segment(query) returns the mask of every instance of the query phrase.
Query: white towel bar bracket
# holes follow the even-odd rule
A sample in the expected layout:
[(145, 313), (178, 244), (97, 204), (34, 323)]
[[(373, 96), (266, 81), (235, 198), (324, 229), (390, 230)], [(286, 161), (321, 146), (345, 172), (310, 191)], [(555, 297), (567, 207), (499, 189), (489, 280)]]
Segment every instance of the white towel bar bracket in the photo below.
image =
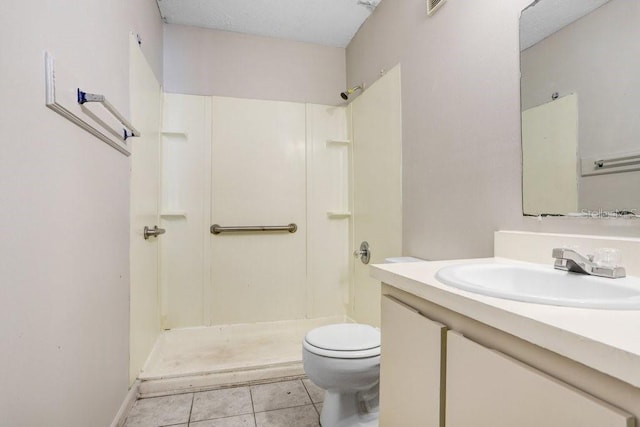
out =
[(104, 95), (88, 93), (78, 88), (77, 91), (77, 100), (78, 104), (82, 105), (89, 102), (96, 102), (101, 104), (124, 126), (123, 133), (123, 141), (130, 137), (140, 137), (140, 132), (134, 128), (132, 124), (113, 107), (106, 99)]

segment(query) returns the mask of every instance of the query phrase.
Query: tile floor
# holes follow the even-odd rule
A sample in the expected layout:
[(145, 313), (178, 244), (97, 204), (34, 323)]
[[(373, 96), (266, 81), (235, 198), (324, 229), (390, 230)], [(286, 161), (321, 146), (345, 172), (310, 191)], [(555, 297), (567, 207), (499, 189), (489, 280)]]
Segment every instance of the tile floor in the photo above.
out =
[(124, 427), (163, 427), (167, 426), (178, 427), (319, 427), (319, 417), (325, 392), (307, 379), (276, 382), (272, 383), (158, 397), (138, 400), (127, 417)]

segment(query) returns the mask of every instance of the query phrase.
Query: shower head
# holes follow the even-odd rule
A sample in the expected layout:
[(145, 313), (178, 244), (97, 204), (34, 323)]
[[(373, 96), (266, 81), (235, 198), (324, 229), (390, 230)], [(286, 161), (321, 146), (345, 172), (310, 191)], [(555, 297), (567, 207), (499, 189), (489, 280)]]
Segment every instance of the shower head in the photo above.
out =
[(340, 93), (340, 95), (344, 100), (348, 100), (349, 96), (350, 95), (356, 91), (359, 90), (363, 90), (364, 86), (364, 84), (363, 84), (350, 88), (345, 91)]

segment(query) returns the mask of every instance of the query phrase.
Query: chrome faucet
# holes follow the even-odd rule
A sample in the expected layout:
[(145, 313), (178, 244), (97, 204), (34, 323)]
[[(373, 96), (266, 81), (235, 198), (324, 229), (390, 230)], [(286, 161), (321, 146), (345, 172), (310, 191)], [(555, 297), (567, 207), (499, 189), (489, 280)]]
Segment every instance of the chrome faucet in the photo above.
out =
[(564, 248), (554, 248), (551, 255), (555, 258), (554, 269), (609, 278), (621, 278), (627, 276), (624, 267), (616, 266), (604, 266), (593, 262), (593, 256), (584, 256), (572, 249)]

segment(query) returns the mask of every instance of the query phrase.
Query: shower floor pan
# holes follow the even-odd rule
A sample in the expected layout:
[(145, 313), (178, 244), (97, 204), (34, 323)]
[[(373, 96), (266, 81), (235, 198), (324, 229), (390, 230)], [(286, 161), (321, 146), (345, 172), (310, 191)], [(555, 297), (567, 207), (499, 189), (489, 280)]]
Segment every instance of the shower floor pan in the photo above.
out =
[(344, 316), (326, 318), (189, 328), (174, 329), (162, 332), (157, 341), (139, 376), (140, 383), (139, 392), (142, 397), (147, 397), (182, 391), (195, 391), (235, 385), (263, 382), (288, 377), (299, 377), (304, 375), (302, 364), (302, 340), (309, 329), (329, 324), (348, 321)]

